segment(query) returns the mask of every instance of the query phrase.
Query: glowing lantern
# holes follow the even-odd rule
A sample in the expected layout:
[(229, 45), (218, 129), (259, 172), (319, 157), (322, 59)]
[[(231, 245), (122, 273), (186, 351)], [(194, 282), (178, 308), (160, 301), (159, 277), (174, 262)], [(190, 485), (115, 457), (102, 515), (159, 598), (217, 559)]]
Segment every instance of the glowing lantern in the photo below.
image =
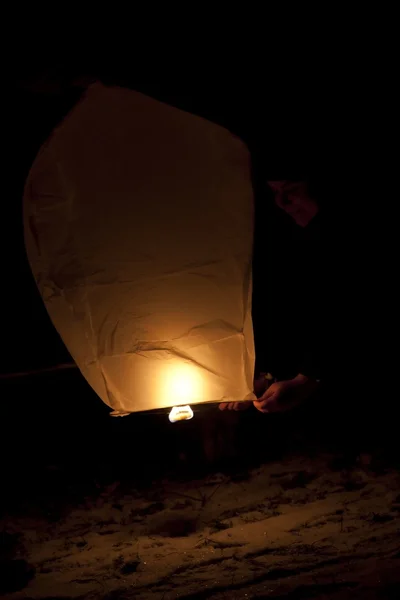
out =
[[(41, 149), (33, 165), (25, 188), (24, 205), (25, 242), (31, 267), (51, 319), (84, 376), (103, 401), (113, 409), (113, 415), (196, 403), (253, 399), (254, 348), (251, 315), (251, 261), (253, 234), (253, 203), (248, 151), (243, 143), (221, 127), (133, 91), (94, 84)], [(185, 414), (180, 406), (177, 415)]]

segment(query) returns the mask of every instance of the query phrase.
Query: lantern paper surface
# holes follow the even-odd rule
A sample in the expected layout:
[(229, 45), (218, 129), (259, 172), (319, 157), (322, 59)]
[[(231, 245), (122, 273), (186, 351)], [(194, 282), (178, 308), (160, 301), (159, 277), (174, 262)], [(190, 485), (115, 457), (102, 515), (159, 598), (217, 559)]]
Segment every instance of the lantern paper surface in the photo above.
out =
[(133, 91), (94, 84), (55, 131), (36, 157), (25, 187), (24, 206), (25, 245), (33, 273), (51, 319), (81, 371), (100, 398), (116, 412), (131, 412), (206, 402), (253, 399), (254, 348), (251, 315), (251, 264), (253, 233), (253, 203), (248, 151), (245, 145), (222, 127)]

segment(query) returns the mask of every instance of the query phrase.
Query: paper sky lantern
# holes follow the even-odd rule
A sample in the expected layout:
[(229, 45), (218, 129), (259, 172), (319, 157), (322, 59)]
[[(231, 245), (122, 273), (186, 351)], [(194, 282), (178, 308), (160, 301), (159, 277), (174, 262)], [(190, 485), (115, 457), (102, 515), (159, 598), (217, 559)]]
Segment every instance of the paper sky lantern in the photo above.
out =
[(30, 172), (24, 194), (24, 224), (26, 248), (32, 271), (51, 319), (80, 370), (100, 398), (117, 414), (207, 402), (253, 399), (254, 346), (251, 313), (251, 265), (253, 234), (253, 202), (248, 149), (241, 141), (217, 125), (133, 91), (94, 84), (41, 148)]

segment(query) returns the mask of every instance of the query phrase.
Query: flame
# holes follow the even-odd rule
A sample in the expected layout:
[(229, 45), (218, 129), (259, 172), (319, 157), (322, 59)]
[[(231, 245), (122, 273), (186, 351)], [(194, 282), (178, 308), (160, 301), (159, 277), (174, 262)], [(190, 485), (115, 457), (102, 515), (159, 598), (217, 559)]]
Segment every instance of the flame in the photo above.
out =
[(177, 406), (173, 407), (169, 415), (169, 419), (172, 424), (178, 421), (187, 420), (192, 419), (194, 415), (192, 408), (188, 405), (184, 406)]
[(174, 422), (192, 419), (194, 415), (192, 408), (186, 402), (200, 402), (206, 397), (205, 393), (203, 377), (197, 368), (190, 364), (186, 363), (178, 363), (174, 365), (169, 364), (162, 381), (163, 387), (162, 392), (165, 399), (170, 405), (174, 405), (169, 415), (170, 422)]
[(160, 391), (164, 401), (167, 406), (185, 405), (189, 403), (198, 402), (202, 402), (207, 396), (202, 375), (196, 367), (190, 364), (184, 363), (177, 363), (176, 365), (168, 364), (167, 368), (164, 372), (164, 376), (160, 379), (161, 387)]

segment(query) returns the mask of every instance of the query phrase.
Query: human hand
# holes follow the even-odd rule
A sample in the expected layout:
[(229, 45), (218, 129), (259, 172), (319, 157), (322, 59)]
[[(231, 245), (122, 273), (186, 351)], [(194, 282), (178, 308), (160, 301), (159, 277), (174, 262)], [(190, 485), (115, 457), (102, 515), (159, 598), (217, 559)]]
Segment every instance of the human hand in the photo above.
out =
[[(223, 411), (224, 410), (233, 410), (238, 411), (245, 410), (251, 407), (253, 403), (252, 401), (241, 401), (237, 402), (227, 402), (219, 404), (219, 409)], [(271, 382), (271, 380), (266, 378), (265, 375), (261, 375), (259, 378), (254, 380), (254, 392), (257, 397), (261, 396), (265, 391), (268, 386)]]
[(309, 397), (318, 386), (318, 382), (299, 373), (295, 378), (289, 380), (272, 383), (258, 401), (254, 401), (254, 405), (259, 411), (264, 413), (281, 412), (289, 410), (300, 404)]
[(235, 402), (224, 402), (219, 404), (219, 410), (223, 411), (224, 410), (233, 410), (238, 411), (245, 410), (251, 407), (252, 403), (252, 401), (239, 401)]

